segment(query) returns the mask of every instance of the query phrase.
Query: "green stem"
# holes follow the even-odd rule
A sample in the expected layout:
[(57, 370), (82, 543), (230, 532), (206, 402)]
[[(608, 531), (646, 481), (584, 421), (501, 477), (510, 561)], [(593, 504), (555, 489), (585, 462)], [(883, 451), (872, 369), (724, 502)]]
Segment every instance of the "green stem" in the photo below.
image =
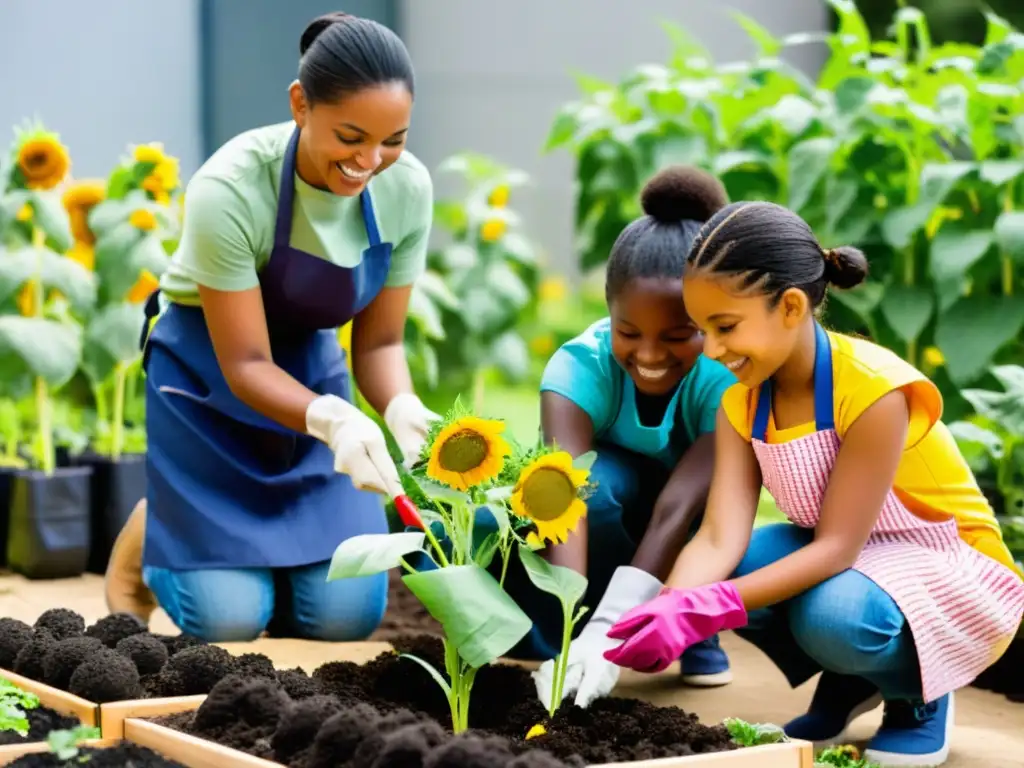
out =
[(95, 402), (97, 419), (101, 423), (107, 423), (109, 418), (103, 384), (101, 383), (93, 383), (92, 389)]
[(425, 536), (436, 552), (440, 561), (441, 567), (447, 567), (449, 564), (444, 552), (436, 538), (430, 529), (430, 524), (425, 523), (423, 529)]
[(559, 707), (563, 697), (564, 683), (567, 672), (567, 664), (570, 644), (571, 644), (573, 625), (571, 607), (563, 600), (563, 630), (561, 650), (555, 665), (555, 677), (552, 688), (552, 700), (549, 707), (549, 715), (553, 717)]
[(111, 456), (116, 461), (121, 457), (124, 439), (124, 414), (126, 379), (126, 365), (122, 362), (118, 362), (115, 368), (114, 394), (111, 430)]
[[(1011, 296), (1014, 291), (1015, 273), (1013, 261), (1009, 254), (1004, 251), (1001, 255), (1001, 274), (1002, 292), (1004, 296)], [(1013, 182), (1011, 181), (1007, 187), (1006, 194), (1004, 200), (1004, 211), (1009, 212), (1013, 210)]]
[(47, 475), (52, 474), (55, 469), (56, 463), (55, 449), (53, 443), (51, 405), (47, 385), (43, 377), (35, 377), (35, 399), (37, 414), (40, 443), (40, 458), (41, 468)]
[(476, 415), (482, 414), (484, 407), (485, 386), (486, 370), (482, 367), (475, 369), (473, 376), (472, 396), (473, 404), (473, 410)]
[(503, 588), (505, 579), (506, 577), (508, 562), (510, 558), (510, 554), (506, 547), (502, 546), (502, 567), (500, 572), (499, 587)]

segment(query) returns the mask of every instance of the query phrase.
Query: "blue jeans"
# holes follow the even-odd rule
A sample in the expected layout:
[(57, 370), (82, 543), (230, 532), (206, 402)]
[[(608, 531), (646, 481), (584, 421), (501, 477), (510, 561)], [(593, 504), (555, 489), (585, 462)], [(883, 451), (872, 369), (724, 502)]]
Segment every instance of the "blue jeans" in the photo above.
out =
[[(876, 685), (885, 699), (920, 699), (921, 683), (917, 653), (908, 623), (893, 599), (870, 579), (859, 572), (848, 569), (784, 602), (751, 612), (747, 626), (735, 633), (763, 651), (777, 666), (794, 688), (823, 670), (863, 678)], [(749, 548), (733, 576), (745, 575), (781, 559), (812, 542), (814, 532), (788, 523), (778, 523), (755, 529)]]
[[(588, 586), (582, 604), (593, 611), (601, 600), (616, 569), (630, 563), (650, 522), (654, 505), (671, 473), (660, 462), (609, 444), (600, 444), (596, 446), (598, 457), (591, 469), (590, 481), (597, 485), (587, 501), (588, 550), (587, 565)], [(563, 624), (561, 605), (557, 598), (534, 587), (519, 559), (517, 550), (513, 549), (508, 564), (504, 588), (534, 623), (527, 635), (504, 656), (524, 660), (546, 660), (556, 657), (560, 649)], [(489, 510), (481, 509), (475, 517), (474, 540), (478, 542), (498, 528)], [(702, 645), (688, 651), (698, 666), (709, 651)], [(501, 558), (499, 553), (488, 568), (496, 578), (500, 575)], [(716, 637), (706, 643), (718, 656)], [(586, 623), (585, 617), (575, 628), (577, 635)], [(699, 524), (699, 520), (692, 525), (691, 536)]]
[(284, 569), (249, 569), (173, 570), (145, 566), (142, 577), (173, 622), (181, 631), (211, 642), (247, 641), (257, 638), (265, 629), (276, 635), (328, 641), (352, 641), (365, 639), (378, 627), (386, 610), (388, 585), (387, 573), (326, 582), (329, 560), (307, 566)]

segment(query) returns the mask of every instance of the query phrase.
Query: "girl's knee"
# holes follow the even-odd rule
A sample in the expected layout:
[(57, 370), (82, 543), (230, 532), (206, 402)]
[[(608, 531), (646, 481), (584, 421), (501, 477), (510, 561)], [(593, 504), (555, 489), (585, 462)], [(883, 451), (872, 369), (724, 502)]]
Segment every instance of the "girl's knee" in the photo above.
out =
[(294, 621), (299, 632), (306, 638), (325, 641), (340, 642), (364, 640), (378, 628), (383, 618), (387, 607), (388, 581), (387, 573), (326, 582), (324, 570), (323, 578), (312, 577), (293, 579), (294, 599)]
[(254, 569), (173, 571), (164, 569), (147, 569), (146, 582), (175, 625), (183, 632), (210, 642), (236, 642), (257, 639), (265, 629), (273, 613), (274, 591), (272, 578), (268, 572)]
[(792, 600), (789, 607), (790, 628), (797, 642), (805, 652), (828, 669), (845, 674), (867, 673), (890, 666), (893, 654), (901, 654), (907, 620), (889, 595), (869, 579), (856, 571), (847, 570), (818, 585)]

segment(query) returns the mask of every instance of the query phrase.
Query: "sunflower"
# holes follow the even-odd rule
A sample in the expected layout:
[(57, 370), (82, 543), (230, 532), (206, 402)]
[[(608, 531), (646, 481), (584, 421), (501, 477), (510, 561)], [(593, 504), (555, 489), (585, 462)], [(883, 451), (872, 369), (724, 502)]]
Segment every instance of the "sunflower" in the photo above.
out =
[(134, 149), (133, 154), (133, 158), (136, 163), (152, 163), (156, 166), (167, 158), (163, 148), (163, 144), (159, 142), (153, 142), (149, 144), (137, 145)]
[(125, 299), (128, 303), (137, 304), (143, 302), (159, 287), (159, 279), (148, 270), (143, 269), (137, 281), (127, 293)]
[(432, 442), (426, 472), (430, 478), (462, 491), (496, 478), (501, 473), (505, 459), (511, 452), (511, 448), (501, 434), (505, 427), (503, 421), (483, 419), (473, 416), (463, 416), (452, 421), (443, 427)]
[(62, 197), (62, 203), (69, 216), (72, 235), (76, 241), (90, 245), (95, 244), (96, 237), (88, 225), (88, 216), (93, 207), (103, 201), (106, 196), (106, 186), (102, 180), (81, 180), (69, 184)]
[(93, 272), (95, 265), (95, 255), (93, 246), (80, 240), (77, 240), (66, 253), (66, 257), (76, 262), (88, 270)]
[(70, 158), (66, 148), (60, 141), (57, 134), (40, 130), (35, 130), (23, 136), (17, 150), (17, 164), (27, 188), (35, 190), (49, 190), (60, 184), (70, 170)]
[(535, 523), (537, 537), (542, 540), (563, 543), (586, 513), (586, 505), (580, 497), (580, 490), (586, 486), (589, 470), (574, 468), (571, 455), (564, 451), (556, 451), (539, 456), (523, 469), (515, 485), (510, 501), (512, 512)]
[(142, 231), (152, 231), (158, 226), (158, 222), (154, 214), (150, 211), (146, 209), (141, 208), (133, 211), (129, 217), (129, 223), (134, 227)]

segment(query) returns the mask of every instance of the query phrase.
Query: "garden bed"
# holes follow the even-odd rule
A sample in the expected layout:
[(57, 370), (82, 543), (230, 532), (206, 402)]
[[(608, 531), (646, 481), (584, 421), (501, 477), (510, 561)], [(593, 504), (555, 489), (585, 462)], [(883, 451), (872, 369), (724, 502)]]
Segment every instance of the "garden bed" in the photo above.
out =
[[(283, 765), (291, 768), (421, 766), (425, 768), (532, 768), (552, 768), (670, 759), (665, 764), (701, 765), (715, 757), (714, 765), (801, 768), (811, 746), (798, 743), (739, 748), (724, 725), (703, 725), (695, 716), (675, 707), (659, 707), (634, 699), (604, 698), (584, 710), (567, 701), (552, 719), (538, 700), (529, 671), (517, 665), (497, 664), (483, 666), (477, 675), (469, 717), (471, 730), (452, 736), (449, 704), (435, 682), (420, 665), (389, 650), (364, 665), (345, 661), (327, 662), (314, 670), (305, 689), (292, 685), (289, 691), (277, 677), (231, 674), (219, 682), (199, 707), (145, 720), (127, 719), (124, 733), (134, 741), (160, 747), (163, 753), (180, 760), (195, 753), (198, 741), (210, 744), (214, 754), (224, 757), (223, 747), (238, 753), (235, 762), (220, 761), (218, 765)], [(395, 637), (395, 650), (443, 667), (441, 642), (434, 637)]]

